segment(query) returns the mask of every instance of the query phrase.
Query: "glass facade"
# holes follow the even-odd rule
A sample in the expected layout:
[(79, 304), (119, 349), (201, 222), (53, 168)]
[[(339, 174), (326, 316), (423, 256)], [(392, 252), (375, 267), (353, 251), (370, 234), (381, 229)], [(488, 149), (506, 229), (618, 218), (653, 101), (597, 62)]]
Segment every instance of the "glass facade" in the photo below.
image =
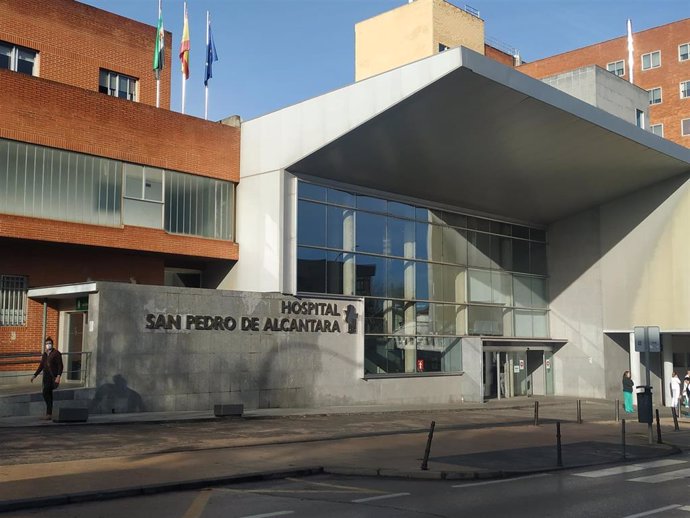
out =
[(365, 298), (365, 374), (382, 374), (432, 372), (457, 372), (461, 370), (461, 339), (467, 335), (482, 335), (533, 338), (548, 338), (546, 235), (544, 230), (362, 195), (299, 181), (297, 223), (297, 289), (299, 293), (357, 295)]
[(229, 182), (166, 170), (8, 140), (0, 139), (0, 213), (107, 226), (129, 225), (163, 229), (171, 233), (184, 234), (227, 240), (233, 240), (234, 185)]

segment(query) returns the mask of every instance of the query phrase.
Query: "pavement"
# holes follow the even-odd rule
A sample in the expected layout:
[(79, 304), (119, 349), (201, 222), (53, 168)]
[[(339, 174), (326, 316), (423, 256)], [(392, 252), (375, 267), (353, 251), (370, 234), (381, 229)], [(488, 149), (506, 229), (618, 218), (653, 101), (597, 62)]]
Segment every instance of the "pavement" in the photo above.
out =
[[(456, 405), (330, 407), (317, 409), (266, 409), (247, 411), (242, 418), (216, 418), (209, 412), (170, 412), (92, 415), (85, 424), (59, 424), (33, 417), (0, 418), (0, 512), (110, 498), (207, 487), (217, 485), (320, 473), (447, 480), (487, 479), (618, 462), (637, 462), (650, 458), (678, 454), (690, 448), (690, 422), (682, 419), (676, 432), (668, 409), (661, 409), (662, 444), (657, 443), (656, 428), (650, 445), (648, 425), (638, 423), (636, 414), (620, 414), (625, 420), (625, 458), (622, 443), (622, 422), (616, 421), (615, 402), (603, 400), (581, 400), (581, 424), (577, 418), (577, 401), (571, 398), (539, 397)], [(426, 469), (421, 469), (432, 421), (434, 428)], [(560, 428), (562, 466), (558, 465), (556, 429)], [(539, 424), (534, 426), (535, 402), (539, 404)]]

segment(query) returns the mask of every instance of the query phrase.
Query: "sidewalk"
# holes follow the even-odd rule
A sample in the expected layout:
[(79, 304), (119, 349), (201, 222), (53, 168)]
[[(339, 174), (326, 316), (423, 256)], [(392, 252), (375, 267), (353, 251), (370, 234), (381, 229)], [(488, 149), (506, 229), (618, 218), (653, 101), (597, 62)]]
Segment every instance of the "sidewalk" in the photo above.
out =
[[(216, 484), (271, 478), (287, 473), (294, 475), (325, 472), (353, 475), (448, 479), (489, 478), (557, 469), (555, 419), (561, 420), (562, 454), (564, 468), (622, 461), (621, 425), (613, 420), (612, 402), (583, 402), (583, 424), (575, 423), (575, 400), (550, 398), (540, 401), (540, 426), (533, 426), (533, 399), (490, 404), (429, 407), (345, 407), (313, 410), (295, 409), (260, 410), (248, 412), (244, 418), (219, 420), (205, 413), (159, 413), (152, 415), (91, 416), (90, 425), (76, 426), (55, 425), (30, 418), (0, 418), (4, 462), (0, 470), (0, 511), (102, 498), (203, 487)], [(676, 453), (680, 450), (668, 444), (648, 444), (647, 425), (631, 420), (627, 422), (627, 458), (633, 461)], [(662, 437), (683, 447), (690, 447), (690, 428), (675, 433), (669, 418), (662, 419)], [(426, 472), (420, 469), (431, 420), (437, 422)], [(48, 445), (61, 447), (54, 462), (42, 463), (42, 446), (49, 437)]]

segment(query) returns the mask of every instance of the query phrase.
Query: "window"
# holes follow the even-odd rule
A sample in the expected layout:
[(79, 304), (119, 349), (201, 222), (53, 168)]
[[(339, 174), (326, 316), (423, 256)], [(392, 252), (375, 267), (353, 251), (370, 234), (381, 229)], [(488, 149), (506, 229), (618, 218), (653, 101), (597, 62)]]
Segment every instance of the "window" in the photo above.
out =
[(681, 99), (685, 99), (690, 97), (690, 80), (686, 81), (684, 81), (680, 83), (680, 97)]
[(24, 276), (10, 275), (0, 275), (0, 326), (22, 326), (26, 324), (26, 318), (28, 278)]
[(661, 124), (654, 124), (650, 126), (650, 132), (661, 137), (665, 136), (664, 135), (664, 129), (663, 124), (659, 123)]
[(660, 67), (661, 65), (660, 51), (656, 51), (649, 53), (642, 55), (642, 70), (646, 70)]
[(656, 104), (660, 104), (662, 101), (662, 89), (661, 87), (658, 87), (648, 90), (649, 98), (649, 104), (651, 105)]
[(644, 130), (645, 126), (645, 115), (643, 111), (638, 109), (636, 109), (636, 125)]
[(0, 41), (0, 68), (3, 68), (30, 75), (34, 75), (37, 53), (36, 51), (4, 42)]
[(159, 169), (137, 165), (124, 163), (124, 187), (123, 224), (153, 228), (163, 228), (163, 171)]
[(679, 61), (685, 61), (689, 59), (690, 59), (690, 43), (686, 43), (686, 44), (679, 45)]
[(136, 90), (137, 80), (131, 77), (102, 69), (101, 68), (99, 78), (99, 92), (112, 96), (132, 101), (136, 101)]
[(441, 43), (438, 44), (438, 49), (439, 53), (449, 49), (450, 47)]
[(623, 76), (625, 73), (625, 63), (623, 59), (619, 61), (613, 62), (607, 64), (607, 70), (617, 76)]
[(681, 132), (682, 136), (690, 136), (690, 119), (685, 119), (681, 120)]

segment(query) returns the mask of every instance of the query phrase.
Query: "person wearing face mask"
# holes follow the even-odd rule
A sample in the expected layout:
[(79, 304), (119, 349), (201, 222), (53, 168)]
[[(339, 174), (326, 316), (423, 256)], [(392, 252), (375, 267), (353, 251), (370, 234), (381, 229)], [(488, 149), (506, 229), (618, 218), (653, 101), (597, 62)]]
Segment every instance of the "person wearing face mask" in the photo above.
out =
[(53, 397), (53, 390), (57, 388), (59, 384), (63, 370), (63, 365), (61, 353), (53, 347), (53, 338), (47, 337), (45, 341), (45, 352), (43, 352), (39, 366), (31, 379), (31, 383), (43, 371), (42, 391), (43, 397), (46, 404), (46, 414), (45, 419), (52, 419)]

